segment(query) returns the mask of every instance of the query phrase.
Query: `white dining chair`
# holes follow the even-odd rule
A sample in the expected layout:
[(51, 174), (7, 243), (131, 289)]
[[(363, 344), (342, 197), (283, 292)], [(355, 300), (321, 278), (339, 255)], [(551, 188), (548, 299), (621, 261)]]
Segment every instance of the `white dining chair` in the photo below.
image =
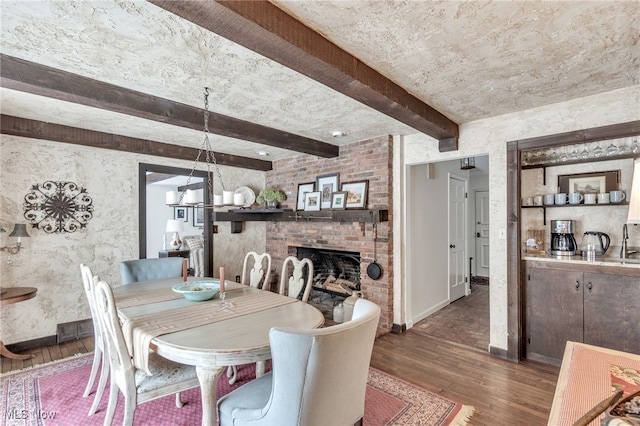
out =
[[(241, 278), (241, 284), (247, 285), (261, 290), (270, 291), (271, 266), (272, 260), (270, 254), (266, 253), (259, 254), (251, 250), (245, 255)], [(233, 385), (237, 379), (237, 366), (229, 366), (227, 369), (228, 384)], [(261, 361), (256, 364), (256, 377), (260, 377), (264, 372), (265, 368), (265, 363)]]
[[(308, 258), (300, 259), (290, 256), (284, 259), (282, 269), (279, 290), (279, 294), (299, 299), (306, 303), (309, 297), (311, 289), (314, 270), (312, 261)], [(306, 279), (304, 269), (307, 266)]]
[(106, 350), (99, 324), (99, 320), (97, 316), (94, 298), (94, 276), (91, 270), (88, 266), (81, 264), (80, 267), (83, 284), (88, 303), (91, 311), (94, 333), (94, 354), (92, 367), (89, 379), (82, 397), (87, 397), (91, 392), (97, 376), (98, 369), (101, 369), (100, 377), (94, 398), (88, 414), (90, 416), (94, 415), (104, 392), (109, 374), (109, 362), (105, 350)]
[(153, 352), (149, 354), (149, 366), (152, 376), (148, 376), (142, 371), (135, 368), (125, 342), (124, 336), (121, 328), (111, 287), (105, 281), (99, 281), (95, 286), (94, 294), (97, 314), (100, 321), (101, 330), (107, 349), (111, 372), (109, 400), (104, 424), (108, 426), (112, 423), (118, 400), (118, 391), (122, 392), (125, 402), (125, 410), (123, 424), (128, 426), (133, 424), (136, 406), (142, 403), (176, 393), (176, 406), (184, 406), (179, 393), (192, 388), (200, 387), (196, 374), (195, 367), (176, 363), (165, 359)]
[(246, 384), (218, 399), (219, 426), (242, 425), (345, 425), (362, 424), (369, 366), (381, 309), (371, 301), (360, 299), (355, 304), (353, 320), (330, 327), (316, 329), (282, 328), (272, 328), (269, 334), (273, 366), (272, 372)]
[(241, 283), (259, 289), (269, 290), (271, 271), (271, 264), (272, 260), (270, 255), (267, 253), (258, 254), (252, 250), (245, 255), (241, 279)]

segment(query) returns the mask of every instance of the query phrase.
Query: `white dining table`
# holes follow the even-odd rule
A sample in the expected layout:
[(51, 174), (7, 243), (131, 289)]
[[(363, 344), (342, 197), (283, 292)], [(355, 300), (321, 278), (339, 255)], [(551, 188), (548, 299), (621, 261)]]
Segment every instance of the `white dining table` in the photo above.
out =
[[(200, 385), (203, 411), (202, 425), (211, 426), (216, 425), (217, 409), (217, 386), (219, 378), (228, 366), (259, 362), (270, 359), (269, 330), (274, 327), (317, 328), (324, 324), (324, 317), (321, 311), (306, 303), (297, 300), (293, 302), (223, 320), (154, 337), (149, 348), (164, 358), (180, 363), (195, 366)], [(118, 314), (123, 322), (139, 316), (151, 314), (203, 303), (209, 303), (212, 309), (220, 309), (220, 301), (218, 297), (210, 301), (200, 302), (189, 301), (182, 297), (170, 300), (153, 300), (153, 289), (165, 289), (182, 282), (181, 278), (175, 279), (156, 280), (134, 283), (118, 287), (113, 290), (117, 305), (119, 300), (123, 300), (134, 294), (138, 294), (136, 305), (118, 308)], [(233, 305), (241, 296), (253, 293), (263, 294), (268, 292), (231, 282), (226, 282), (226, 301)], [(188, 281), (207, 281), (207, 278), (191, 277)], [(271, 293), (266, 295), (272, 298), (275, 294)], [(147, 298), (152, 302), (146, 303)]]

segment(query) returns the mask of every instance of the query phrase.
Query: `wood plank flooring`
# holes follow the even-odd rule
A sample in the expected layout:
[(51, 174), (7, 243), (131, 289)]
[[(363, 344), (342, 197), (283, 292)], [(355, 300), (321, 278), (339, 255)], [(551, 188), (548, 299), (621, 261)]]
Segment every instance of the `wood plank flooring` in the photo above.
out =
[[(371, 366), (458, 402), (476, 407), (470, 425), (482, 425), (503, 426), (524, 425), (529, 426), (546, 425), (554, 393), (559, 370), (555, 367), (527, 361), (517, 364), (495, 358), (481, 351), (409, 330), (402, 334), (387, 334), (376, 340), (372, 357)], [(93, 351), (93, 337), (30, 350), (36, 357), (30, 360), (21, 361), (0, 357), (2, 372), (12, 371), (68, 357), (78, 353), (87, 353)]]

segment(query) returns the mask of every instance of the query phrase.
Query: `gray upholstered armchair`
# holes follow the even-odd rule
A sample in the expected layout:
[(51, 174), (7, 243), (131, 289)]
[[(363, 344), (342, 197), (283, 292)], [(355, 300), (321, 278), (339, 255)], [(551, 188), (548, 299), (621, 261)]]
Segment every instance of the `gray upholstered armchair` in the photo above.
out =
[(361, 299), (356, 302), (352, 321), (321, 329), (274, 328), (269, 332), (273, 364), (273, 371), (249, 383), (222, 397), (218, 403), (220, 425), (351, 425), (361, 423), (364, 413), (365, 392), (372, 350), (381, 309), (369, 300)]
[(184, 259), (181, 257), (170, 257), (166, 258), (161, 258), (139, 259), (124, 261), (120, 263), (121, 280), (121, 284), (124, 285), (140, 281), (169, 278), (177, 278), (182, 276), (183, 272), (183, 263)]

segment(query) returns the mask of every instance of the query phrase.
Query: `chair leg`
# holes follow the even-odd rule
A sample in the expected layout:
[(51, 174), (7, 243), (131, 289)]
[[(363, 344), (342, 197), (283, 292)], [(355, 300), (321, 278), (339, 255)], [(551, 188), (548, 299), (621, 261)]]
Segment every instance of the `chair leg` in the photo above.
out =
[(82, 397), (87, 397), (91, 392), (97, 373), (98, 369), (102, 359), (102, 352), (97, 345), (94, 351), (93, 363), (88, 383)]
[(256, 378), (259, 378), (265, 374), (266, 366), (266, 362), (264, 361), (260, 361), (256, 362)]
[(229, 381), (229, 385), (233, 385), (236, 382), (238, 377), (237, 366), (228, 366), (227, 369), (227, 377), (230, 377)]
[(102, 366), (100, 378), (98, 386), (95, 393), (94, 400), (91, 407), (88, 415), (90, 416), (94, 415), (102, 398), (103, 393), (106, 386), (107, 380), (109, 376), (110, 368), (109, 360), (107, 359), (106, 354), (102, 353)]
[(177, 392), (175, 395), (176, 397), (175, 401), (176, 405), (176, 407), (180, 408), (184, 406), (185, 403), (182, 401), (181, 396), (181, 392)]
[(114, 381), (112, 381), (110, 386), (109, 399), (107, 410), (104, 422), (104, 426), (109, 426), (112, 424), (117, 404), (118, 398), (118, 388)]
[(123, 422), (123, 426), (132, 426), (133, 424), (136, 406), (137, 403), (134, 395), (133, 397), (125, 396), (125, 410)]

